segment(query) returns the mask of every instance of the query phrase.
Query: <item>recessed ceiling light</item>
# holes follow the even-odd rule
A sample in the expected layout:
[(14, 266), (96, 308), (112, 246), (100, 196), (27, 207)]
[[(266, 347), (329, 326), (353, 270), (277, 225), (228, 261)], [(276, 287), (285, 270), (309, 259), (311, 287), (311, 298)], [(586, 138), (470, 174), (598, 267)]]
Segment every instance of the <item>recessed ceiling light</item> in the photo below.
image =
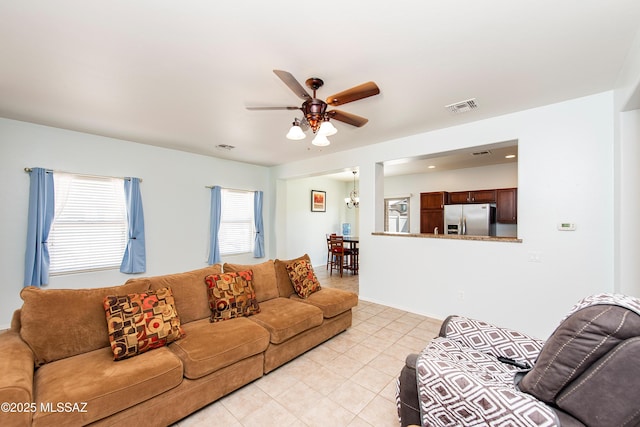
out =
[(516, 155), (514, 154), (508, 154), (510, 155), (506, 155), (505, 158), (507, 159), (511, 159), (516, 157)]
[(429, 164), (428, 169), (433, 169), (437, 167), (434, 165), (430, 165)]

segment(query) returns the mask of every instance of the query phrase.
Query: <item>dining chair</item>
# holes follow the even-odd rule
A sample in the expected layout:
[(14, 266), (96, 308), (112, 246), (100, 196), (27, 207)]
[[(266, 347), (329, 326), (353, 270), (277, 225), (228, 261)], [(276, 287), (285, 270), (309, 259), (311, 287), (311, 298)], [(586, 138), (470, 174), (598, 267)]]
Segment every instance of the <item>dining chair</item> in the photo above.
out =
[(344, 247), (344, 243), (343, 236), (331, 235), (330, 238), (331, 258), (330, 265), (330, 274), (331, 276), (334, 269), (338, 270), (340, 273), (340, 277), (343, 277), (343, 273), (345, 265), (348, 256), (352, 254), (350, 249)]
[(327, 250), (327, 256), (326, 269), (328, 270), (331, 264), (332, 258), (333, 258), (331, 248), (331, 237), (337, 235), (334, 233), (330, 234), (326, 234)]

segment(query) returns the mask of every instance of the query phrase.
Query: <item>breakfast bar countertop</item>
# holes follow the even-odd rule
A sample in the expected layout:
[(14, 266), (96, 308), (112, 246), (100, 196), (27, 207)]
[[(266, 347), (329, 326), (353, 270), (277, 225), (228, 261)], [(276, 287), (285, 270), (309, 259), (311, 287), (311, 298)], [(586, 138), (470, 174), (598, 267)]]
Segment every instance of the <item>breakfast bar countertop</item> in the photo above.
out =
[(373, 232), (372, 235), (379, 236), (409, 237), (418, 238), (428, 238), (443, 239), (464, 240), (487, 241), (501, 242), (522, 243), (522, 239), (516, 237), (494, 236), (482, 236), (460, 235), (437, 234), (415, 233), (404, 233), (382, 232)]

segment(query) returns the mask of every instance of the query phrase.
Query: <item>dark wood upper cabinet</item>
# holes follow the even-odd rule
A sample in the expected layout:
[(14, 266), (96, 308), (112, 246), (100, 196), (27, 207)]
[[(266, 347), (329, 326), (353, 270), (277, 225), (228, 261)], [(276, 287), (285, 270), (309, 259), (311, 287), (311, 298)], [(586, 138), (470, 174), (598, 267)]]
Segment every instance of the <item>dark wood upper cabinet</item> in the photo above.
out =
[(496, 208), (496, 219), (498, 223), (517, 224), (517, 188), (507, 188), (505, 189), (500, 189), (496, 190), (496, 201), (497, 199)]
[(491, 189), (489, 190), (461, 191), (462, 192), (449, 192), (449, 204), (483, 203), (496, 203), (496, 189)]
[(472, 191), (470, 197), (471, 195), (471, 203), (496, 203), (496, 189), (491, 190), (486, 190)]
[(445, 204), (447, 204), (447, 192), (430, 192), (428, 193), (421, 193), (420, 203), (421, 210), (426, 209), (443, 209)]
[(469, 193), (468, 191), (464, 191), (462, 192), (450, 192), (449, 195), (449, 204), (461, 204), (468, 203), (469, 197)]

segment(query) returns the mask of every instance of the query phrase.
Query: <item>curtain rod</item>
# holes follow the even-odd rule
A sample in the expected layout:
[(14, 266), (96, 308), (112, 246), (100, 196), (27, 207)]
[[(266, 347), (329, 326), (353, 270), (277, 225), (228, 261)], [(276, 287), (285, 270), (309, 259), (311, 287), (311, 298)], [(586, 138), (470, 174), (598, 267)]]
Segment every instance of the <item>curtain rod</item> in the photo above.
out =
[[(248, 192), (252, 192), (259, 191), (261, 190), (256, 190), (238, 189), (225, 187), (221, 187), (221, 189), (236, 191)], [(205, 188), (210, 189), (214, 188), (214, 186), (205, 186)]]
[[(72, 174), (86, 177), (99, 178), (113, 178), (126, 180), (130, 180), (130, 177), (115, 177), (111, 176), (95, 175), (80, 173), (69, 172), (63, 171), (55, 171), (56, 172)], [(28, 173), (31, 173), (33, 169), (25, 166), (24, 171)], [(140, 179), (138, 180), (141, 182), (144, 180)], [(51, 172), (54, 172), (52, 169)]]

